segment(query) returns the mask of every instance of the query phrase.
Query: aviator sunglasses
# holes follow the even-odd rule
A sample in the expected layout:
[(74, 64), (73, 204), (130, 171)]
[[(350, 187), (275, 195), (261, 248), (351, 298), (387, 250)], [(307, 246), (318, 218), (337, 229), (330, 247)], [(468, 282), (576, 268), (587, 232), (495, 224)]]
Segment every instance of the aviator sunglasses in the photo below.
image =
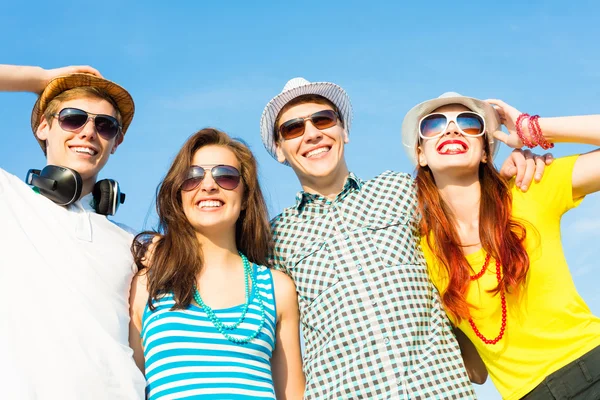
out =
[(314, 113), (309, 116), (301, 118), (295, 118), (285, 122), (279, 127), (279, 131), (283, 139), (286, 140), (294, 139), (303, 135), (305, 131), (305, 125), (307, 120), (310, 120), (315, 127), (320, 130), (332, 127), (337, 123), (339, 116), (334, 110), (323, 110)]
[(240, 176), (240, 172), (235, 167), (227, 165), (208, 165), (209, 168), (193, 165), (189, 169), (185, 179), (181, 186), (181, 190), (186, 191), (190, 191), (196, 189), (202, 181), (206, 175), (206, 171), (210, 171), (212, 178), (218, 186), (226, 190), (234, 190), (239, 185), (241, 177)]
[(423, 139), (434, 139), (442, 136), (449, 126), (450, 122), (454, 122), (458, 128), (459, 132), (466, 136), (474, 137), (478, 137), (483, 135), (485, 131), (485, 121), (483, 117), (477, 113), (468, 111), (463, 111), (456, 113), (434, 113), (427, 115), (420, 120), (419, 125), (419, 136)]
[(70, 131), (76, 131), (83, 127), (91, 118), (94, 121), (95, 129), (100, 136), (107, 140), (111, 140), (120, 132), (121, 126), (116, 118), (110, 115), (90, 113), (80, 109), (74, 108), (64, 108), (57, 114), (52, 115), (58, 118), (59, 125), (63, 130)]

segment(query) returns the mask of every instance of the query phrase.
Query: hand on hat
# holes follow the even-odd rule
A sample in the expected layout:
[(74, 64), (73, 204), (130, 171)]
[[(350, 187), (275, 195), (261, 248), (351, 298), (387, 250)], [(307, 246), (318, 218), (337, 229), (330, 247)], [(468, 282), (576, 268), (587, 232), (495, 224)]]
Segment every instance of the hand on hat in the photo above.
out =
[(485, 101), (492, 105), (498, 113), (501, 123), (509, 130), (509, 135), (500, 130), (493, 132), (494, 137), (504, 143), (513, 148), (523, 148), (524, 144), (517, 134), (516, 127), (516, 122), (521, 112), (515, 108), (500, 100), (496, 99), (489, 99)]
[(77, 73), (85, 73), (97, 76), (102, 78), (101, 73), (96, 69), (90, 66), (82, 65), (78, 66), (69, 66), (52, 69), (42, 69), (42, 76), (39, 81), (40, 83), (36, 91), (39, 95), (41, 93), (52, 79), (62, 76)]

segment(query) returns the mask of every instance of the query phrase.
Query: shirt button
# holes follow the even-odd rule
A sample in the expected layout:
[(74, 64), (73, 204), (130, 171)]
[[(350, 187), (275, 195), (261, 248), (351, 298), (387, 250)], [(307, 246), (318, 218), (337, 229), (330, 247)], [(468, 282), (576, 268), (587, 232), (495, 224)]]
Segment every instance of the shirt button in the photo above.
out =
[(386, 345), (390, 343), (390, 342), (389, 338), (385, 337), (383, 340), (384, 344), (386, 344)]
[(397, 385), (399, 386), (403, 386), (403, 380), (400, 378), (399, 377), (396, 381)]
[(357, 266), (357, 270), (360, 271), (362, 271), (363, 268), (362, 265), (358, 264)]

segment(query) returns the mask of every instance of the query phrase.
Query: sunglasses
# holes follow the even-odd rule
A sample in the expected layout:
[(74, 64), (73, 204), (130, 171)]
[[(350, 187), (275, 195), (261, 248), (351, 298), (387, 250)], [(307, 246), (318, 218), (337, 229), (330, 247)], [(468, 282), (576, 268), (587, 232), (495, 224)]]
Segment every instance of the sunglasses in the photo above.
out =
[(461, 133), (466, 136), (474, 137), (478, 137), (483, 135), (485, 131), (485, 121), (483, 117), (477, 113), (468, 111), (454, 113), (434, 113), (427, 115), (420, 120), (419, 125), (419, 136), (423, 139), (434, 139), (442, 136), (449, 126), (450, 122), (454, 122)]
[(205, 177), (206, 175), (206, 171), (210, 171), (212, 178), (218, 186), (226, 190), (233, 190), (238, 187), (241, 178), (240, 173), (235, 167), (227, 165), (219, 165), (209, 166), (210, 168), (206, 168), (194, 165), (189, 168), (186, 178), (181, 185), (181, 190), (186, 191), (190, 191), (196, 189)]
[(306, 121), (310, 120), (315, 127), (320, 130), (335, 126), (339, 118), (337, 113), (332, 110), (321, 110), (309, 116), (301, 118), (295, 118), (287, 121), (280, 126), (279, 129), (281, 136), (284, 140), (290, 140), (301, 136), (304, 134)]
[(91, 118), (94, 122), (95, 128), (98, 134), (107, 140), (110, 140), (117, 136), (120, 131), (121, 127), (117, 119), (110, 115), (90, 113), (80, 109), (74, 108), (64, 108), (57, 114), (52, 115), (57, 117), (59, 125), (63, 130), (70, 131), (76, 131), (83, 127)]

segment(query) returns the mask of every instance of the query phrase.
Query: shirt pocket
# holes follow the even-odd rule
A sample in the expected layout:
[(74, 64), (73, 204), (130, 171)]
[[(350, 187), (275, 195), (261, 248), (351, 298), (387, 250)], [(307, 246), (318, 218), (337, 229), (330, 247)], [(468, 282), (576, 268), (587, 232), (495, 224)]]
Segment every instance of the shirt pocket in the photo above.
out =
[(408, 265), (414, 265), (424, 263), (418, 244), (418, 238), (415, 236), (416, 232), (414, 223), (409, 214), (399, 213), (398, 214), (386, 215), (372, 217), (365, 219), (363, 229), (367, 230), (369, 234), (370, 240), (375, 249), (377, 254), (385, 266)]
[(292, 256), (288, 264), (288, 268), (294, 280), (299, 297), (305, 304), (309, 304), (325, 291), (337, 283), (339, 279), (331, 252), (327, 242), (321, 242), (305, 245), (303, 250), (299, 251)]

